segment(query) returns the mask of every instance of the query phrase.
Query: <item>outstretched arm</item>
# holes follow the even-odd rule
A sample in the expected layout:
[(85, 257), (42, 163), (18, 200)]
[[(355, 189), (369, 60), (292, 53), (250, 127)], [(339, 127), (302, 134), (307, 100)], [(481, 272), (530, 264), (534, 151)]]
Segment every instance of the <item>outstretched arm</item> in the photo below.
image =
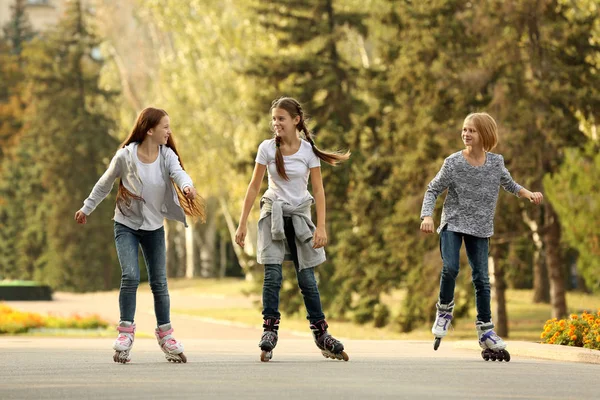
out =
[(87, 199), (84, 202), (84, 206), (75, 213), (75, 220), (80, 224), (85, 224), (87, 221), (87, 216), (91, 214), (94, 210), (108, 195), (111, 191), (115, 180), (122, 175), (121, 174), (120, 165), (118, 161), (118, 153), (113, 158), (108, 168), (95, 185)]
[(541, 192), (532, 192), (523, 187), (517, 183), (513, 180), (510, 173), (504, 164), (504, 160), (502, 157), (502, 173), (500, 182), (502, 187), (508, 192), (515, 194), (519, 197), (523, 197), (529, 199), (533, 203), (537, 205), (542, 203), (543, 199), (543, 196)]
[(450, 186), (451, 180), (451, 168), (447, 159), (445, 160), (440, 170), (433, 180), (429, 184), (422, 203), (421, 216), (422, 224), (421, 222), (420, 230), (425, 233), (433, 233), (435, 229), (434, 222), (432, 216), (436, 201), (438, 196), (446, 190)]
[(261, 183), (263, 179), (266, 168), (267, 166), (256, 162), (252, 177), (245, 196), (241, 215), (235, 238), (235, 242), (243, 248), (245, 244), (245, 239), (247, 232), (247, 220), (260, 188)]

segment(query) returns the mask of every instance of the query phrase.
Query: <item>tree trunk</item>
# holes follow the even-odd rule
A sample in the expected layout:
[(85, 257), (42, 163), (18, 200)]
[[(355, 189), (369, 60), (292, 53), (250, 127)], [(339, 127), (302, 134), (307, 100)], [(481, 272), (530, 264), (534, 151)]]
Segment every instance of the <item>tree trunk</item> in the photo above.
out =
[(550, 290), (552, 310), (552, 317), (559, 318), (564, 318), (567, 314), (567, 310), (565, 288), (565, 278), (563, 272), (560, 250), (560, 244), (561, 228), (559, 222), (558, 217), (550, 203), (546, 202), (544, 207), (545, 213), (545, 223), (544, 242), (546, 250), (546, 255), (549, 279), (550, 283)]
[(235, 235), (237, 228), (227, 206), (225, 199), (219, 197), (220, 208), (225, 220), (228, 230), (230, 234), (231, 242), (239, 264), (245, 274), (246, 280), (252, 280), (253, 278), (251, 268), (254, 263), (250, 261), (249, 257), (247, 255), (255, 254), (254, 249), (254, 245), (256, 238), (255, 230), (248, 229), (248, 231), (245, 242), (245, 248), (243, 249), (235, 243)]
[(506, 298), (505, 293), (506, 289), (506, 285), (504, 277), (504, 269), (495, 263), (495, 259), (499, 258), (501, 252), (497, 247), (490, 249), (492, 250), (488, 259), (490, 277), (490, 281), (492, 288), (492, 306), (495, 329), (498, 335), (502, 337), (508, 337), (509, 333), (508, 328), (508, 320), (506, 304)]
[(206, 223), (197, 229), (197, 235), (200, 242), (199, 245), (200, 271), (200, 277), (207, 278), (216, 276), (217, 251), (216, 244), (217, 237), (216, 212), (217, 207), (214, 199), (207, 199), (206, 203), (207, 209), (207, 218)]
[(218, 278), (221, 279), (225, 277), (226, 276), (227, 258), (227, 244), (225, 240), (221, 237), (219, 237), (219, 252), (220, 256), (219, 271)]
[(185, 276), (185, 232), (183, 224), (179, 223), (179, 222), (167, 220), (165, 224), (165, 230), (167, 253), (166, 259), (167, 265), (167, 276), (172, 278)]
[(190, 223), (185, 231), (185, 241), (186, 255), (185, 259), (186, 261), (185, 265), (186, 265), (185, 277), (189, 279), (193, 278), (195, 275), (195, 263), (194, 240), (194, 225)]
[(539, 226), (537, 222), (529, 216), (529, 215), (524, 208), (522, 212), (522, 217), (524, 221), (529, 227), (532, 233), (532, 237), (535, 247), (533, 259), (533, 303), (550, 303), (550, 294), (548, 276), (543, 249), (543, 242), (539, 232)]

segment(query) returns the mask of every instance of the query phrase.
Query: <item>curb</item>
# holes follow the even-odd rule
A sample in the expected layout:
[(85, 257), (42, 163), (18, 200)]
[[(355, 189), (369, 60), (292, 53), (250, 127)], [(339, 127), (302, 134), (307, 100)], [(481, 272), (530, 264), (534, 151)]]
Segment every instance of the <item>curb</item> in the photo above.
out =
[[(545, 344), (521, 341), (508, 341), (507, 349), (512, 356), (520, 356), (540, 359), (564, 361), (596, 364), (600, 364), (600, 351), (589, 349), (569, 346)], [(465, 349), (478, 351), (482, 351), (475, 341), (455, 341), (454, 347), (460, 349)]]

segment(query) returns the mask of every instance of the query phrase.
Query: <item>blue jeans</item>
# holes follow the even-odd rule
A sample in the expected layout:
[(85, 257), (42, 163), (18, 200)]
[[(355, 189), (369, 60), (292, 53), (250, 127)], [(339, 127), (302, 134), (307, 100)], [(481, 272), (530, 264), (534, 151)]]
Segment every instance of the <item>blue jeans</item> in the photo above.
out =
[[(295, 242), (295, 234), (291, 218), (284, 216), (284, 228), (287, 241), (292, 257), (294, 264), (299, 287), (302, 293), (307, 312), (307, 318), (311, 324), (325, 319), (322, 308), (318, 287), (314, 273), (314, 268), (299, 269), (297, 250)], [(279, 303), (280, 291), (283, 277), (281, 264), (265, 264), (265, 270), (262, 299), (263, 297), (263, 318), (271, 317), (280, 318)]]
[(150, 285), (154, 300), (154, 307), (158, 325), (170, 323), (170, 299), (167, 286), (166, 265), (166, 249), (165, 236), (163, 227), (153, 231), (135, 230), (115, 221), (114, 229), (116, 248), (122, 271), (119, 299), (120, 315), (120, 320), (133, 322), (136, 309), (136, 295), (140, 280), (140, 273), (138, 261), (138, 248), (141, 247), (147, 270)]
[(491, 309), (490, 305), (491, 301), (488, 268), (489, 238), (482, 238), (460, 233), (449, 231), (445, 228), (440, 232), (440, 250), (443, 262), (443, 266), (440, 283), (439, 304), (449, 304), (454, 300), (455, 282), (459, 272), (459, 265), (460, 250), (463, 239), (464, 241), (469, 263), (472, 271), (472, 280), (475, 291), (477, 314), (477, 321), (487, 322), (491, 322)]

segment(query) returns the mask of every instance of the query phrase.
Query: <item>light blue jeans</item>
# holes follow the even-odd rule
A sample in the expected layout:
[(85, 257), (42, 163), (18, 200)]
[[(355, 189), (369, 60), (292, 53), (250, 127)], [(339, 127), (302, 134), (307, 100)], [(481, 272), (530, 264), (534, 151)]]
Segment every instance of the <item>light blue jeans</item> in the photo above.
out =
[(135, 230), (115, 221), (114, 229), (116, 248), (122, 272), (119, 300), (120, 314), (120, 320), (133, 322), (136, 309), (136, 295), (140, 280), (140, 271), (138, 261), (138, 248), (141, 247), (147, 270), (150, 285), (154, 300), (155, 313), (158, 325), (170, 323), (170, 300), (167, 283), (166, 268), (166, 250), (165, 235), (163, 227), (153, 231)]

